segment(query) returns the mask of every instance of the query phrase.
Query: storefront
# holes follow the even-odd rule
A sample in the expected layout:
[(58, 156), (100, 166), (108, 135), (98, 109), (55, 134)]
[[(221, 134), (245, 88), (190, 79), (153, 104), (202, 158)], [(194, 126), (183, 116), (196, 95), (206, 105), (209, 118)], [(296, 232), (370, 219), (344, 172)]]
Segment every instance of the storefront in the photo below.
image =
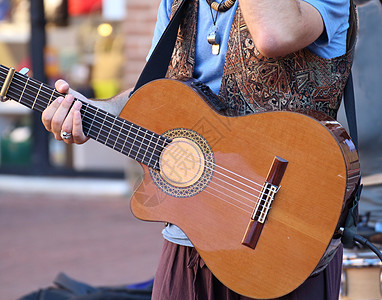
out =
[[(23, 66), (30, 69), (28, 75), (52, 86), (57, 78), (63, 78), (69, 82), (72, 87), (86, 96), (101, 99), (109, 98), (128, 87), (126, 65), (126, 38), (127, 6), (126, 0), (50, 1), (9, 0), (0, 2), (0, 64), (20, 70)], [(126, 158), (120, 154), (93, 141), (80, 146), (69, 146), (54, 139), (52, 134), (47, 133), (42, 126), (39, 113), (35, 113), (12, 100), (0, 104), (0, 173), (56, 175), (123, 176)], [(147, 52), (150, 42), (151, 28), (146, 38), (145, 47)], [(129, 75), (133, 78), (139, 75)]]

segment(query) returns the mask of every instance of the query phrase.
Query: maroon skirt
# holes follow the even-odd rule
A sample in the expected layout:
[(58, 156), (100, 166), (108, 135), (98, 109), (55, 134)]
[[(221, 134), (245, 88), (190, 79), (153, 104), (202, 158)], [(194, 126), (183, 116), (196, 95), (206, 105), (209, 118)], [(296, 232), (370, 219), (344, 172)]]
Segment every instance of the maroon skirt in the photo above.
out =
[[(155, 277), (152, 298), (154, 300), (192, 300), (196, 299), (203, 300), (229, 300), (238, 299), (243, 300), (251, 298), (242, 296), (232, 291), (218, 281), (205, 264), (199, 255), (195, 248), (182, 246), (170, 242), (165, 240), (158, 268)], [(342, 245), (325, 270), (313, 277), (308, 278), (299, 288), (289, 294), (277, 299), (290, 300), (336, 300), (339, 298), (342, 264)]]

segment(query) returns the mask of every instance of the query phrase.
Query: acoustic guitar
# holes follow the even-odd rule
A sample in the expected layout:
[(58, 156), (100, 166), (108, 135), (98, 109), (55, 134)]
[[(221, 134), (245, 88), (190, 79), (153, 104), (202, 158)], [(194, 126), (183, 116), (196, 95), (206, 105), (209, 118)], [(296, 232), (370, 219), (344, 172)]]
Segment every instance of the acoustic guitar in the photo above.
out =
[[(279, 297), (294, 290), (306, 280), (318, 264), (331, 240), (343, 222), (342, 217), (348, 209), (348, 200), (356, 188), (360, 173), (358, 155), (350, 137), (338, 122), (316, 111), (306, 114), (282, 111), (260, 113), (238, 117), (231, 117), (227, 115), (221, 102), (206, 86), (193, 80), (182, 81), (166, 79), (160, 79), (146, 84), (134, 93), (118, 117), (86, 103), (81, 108), (85, 134), (141, 163), (145, 173), (131, 200), (131, 209), (136, 217), (143, 220), (169, 222), (178, 226), (185, 232), (209, 268), (222, 283), (238, 293), (249, 297), (266, 299)], [(55, 99), (62, 95), (52, 88), (2, 65), (0, 71), (1, 95), (41, 112)]]

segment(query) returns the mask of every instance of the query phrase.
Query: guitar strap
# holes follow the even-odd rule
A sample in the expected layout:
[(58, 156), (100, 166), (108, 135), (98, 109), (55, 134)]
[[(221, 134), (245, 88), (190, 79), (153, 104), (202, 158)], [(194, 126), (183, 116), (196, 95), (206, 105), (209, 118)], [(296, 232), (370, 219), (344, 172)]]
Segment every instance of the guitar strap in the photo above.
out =
[(350, 72), (344, 91), (344, 102), (345, 112), (349, 129), (349, 133), (355, 146), (358, 152), (358, 139), (357, 124), (355, 106), (354, 86), (353, 83), (352, 72)]
[[(344, 91), (344, 96), (343, 94), (345, 112), (349, 129), (350, 136), (358, 152), (358, 137), (356, 115), (355, 101), (353, 79), (351, 71), (350, 73)], [(358, 216), (358, 207), (361, 193), (363, 185), (361, 183), (361, 178), (357, 189), (354, 195), (353, 203), (352, 203), (345, 221), (343, 234), (341, 239), (343, 244), (345, 248), (352, 248), (354, 244), (354, 238), (357, 232)], [(350, 0), (350, 20), (354, 19), (353, 22), (349, 22), (349, 26), (347, 46), (349, 47), (352, 43), (352, 39), (355, 39), (357, 34), (357, 20), (356, 16), (355, 5), (352, 0)]]
[[(361, 193), (363, 185), (359, 181), (358, 186), (354, 196), (353, 202), (348, 212), (345, 222), (343, 235), (341, 240), (345, 248), (353, 248), (354, 238), (357, 232), (358, 216), (358, 207)], [(349, 129), (349, 133), (356, 148), (358, 151), (358, 137), (356, 116), (355, 103), (354, 89), (353, 82), (352, 73), (350, 73), (344, 92), (344, 102), (345, 112)]]
[(145, 66), (131, 94), (135, 92), (139, 88), (145, 84), (153, 80), (157, 79), (164, 78), (167, 72), (168, 67), (173, 51), (182, 14), (187, 0), (182, 0), (179, 6), (162, 35)]

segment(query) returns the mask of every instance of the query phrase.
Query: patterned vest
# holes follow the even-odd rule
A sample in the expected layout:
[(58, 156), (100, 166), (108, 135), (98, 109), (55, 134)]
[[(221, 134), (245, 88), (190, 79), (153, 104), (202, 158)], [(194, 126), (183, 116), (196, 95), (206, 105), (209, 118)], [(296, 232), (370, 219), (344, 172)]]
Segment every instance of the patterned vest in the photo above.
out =
[[(305, 49), (296, 52), (281, 58), (267, 58), (260, 54), (253, 41), (243, 18), (240, 6), (238, 6), (231, 29), (221, 86), (219, 96), (228, 108), (228, 115), (243, 115), (257, 112), (279, 110), (300, 111), (315, 110), (323, 112), (335, 119), (341, 102), (342, 93), (351, 69), (353, 58), (354, 39), (350, 44), (347, 53), (339, 57), (328, 59), (322, 58)], [(188, 1), (184, 18), (179, 30), (172, 58), (166, 77), (173, 78), (192, 77), (195, 61), (195, 44), (198, 1)], [(174, 13), (179, 4), (180, 0), (174, 0), (172, 11)]]

